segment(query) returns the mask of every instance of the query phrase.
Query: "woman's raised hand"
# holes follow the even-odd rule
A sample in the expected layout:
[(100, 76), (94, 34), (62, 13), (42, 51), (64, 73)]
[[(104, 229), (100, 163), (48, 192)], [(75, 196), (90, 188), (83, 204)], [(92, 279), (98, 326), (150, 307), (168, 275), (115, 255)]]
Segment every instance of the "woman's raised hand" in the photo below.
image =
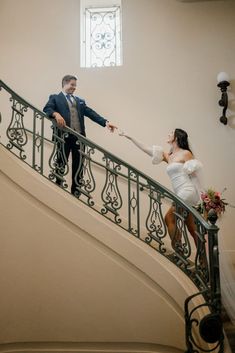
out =
[(128, 134), (124, 131), (122, 129), (118, 129), (118, 132), (119, 136), (123, 136), (127, 138), (130, 138)]
[(152, 146), (147, 146), (145, 145), (141, 142), (137, 140), (124, 131), (120, 129), (118, 131), (119, 136), (123, 136), (130, 140), (131, 141), (140, 149), (144, 152), (148, 154), (148, 155), (152, 157), (153, 155), (153, 150)]

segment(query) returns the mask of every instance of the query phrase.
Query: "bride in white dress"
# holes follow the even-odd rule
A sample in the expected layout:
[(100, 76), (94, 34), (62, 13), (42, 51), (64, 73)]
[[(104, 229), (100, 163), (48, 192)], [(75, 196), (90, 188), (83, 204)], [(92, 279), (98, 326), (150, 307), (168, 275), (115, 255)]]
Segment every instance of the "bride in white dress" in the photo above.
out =
[[(171, 180), (173, 189), (176, 194), (185, 201), (188, 205), (193, 206), (197, 204), (200, 199), (201, 186), (199, 181), (198, 172), (202, 168), (202, 164), (197, 160), (194, 157), (189, 147), (187, 133), (183, 130), (179, 129), (175, 129), (175, 131), (169, 134), (167, 142), (170, 144), (170, 152), (164, 152), (162, 147), (154, 145), (152, 146), (147, 146), (137, 140), (124, 132), (119, 132), (119, 135), (125, 137), (130, 140), (140, 149), (151, 157), (153, 164), (158, 164), (163, 161), (168, 163), (166, 170)], [(235, 275), (228, 260), (221, 249), (220, 258), (220, 273), (221, 281), (222, 301), (234, 326), (235, 324)], [(168, 231), (172, 241), (173, 248), (175, 248), (175, 243), (180, 241), (180, 235), (178, 235), (178, 240), (175, 236), (175, 218), (174, 213), (175, 209), (172, 205), (164, 218), (167, 225)], [(189, 215), (185, 222), (189, 231), (193, 238), (196, 245), (197, 245), (197, 238), (195, 232), (195, 227), (193, 219), (191, 215)]]
[[(125, 137), (130, 140), (140, 149), (151, 157), (153, 164), (158, 164), (163, 161), (168, 163), (167, 172), (171, 180), (173, 189), (177, 196), (183, 199), (190, 206), (196, 205), (200, 199), (200, 195), (199, 184), (197, 176), (197, 172), (203, 165), (195, 159), (189, 147), (188, 136), (184, 130), (180, 129), (176, 129), (168, 135), (168, 142), (170, 145), (170, 151), (168, 152), (163, 151), (162, 147), (154, 145), (152, 146), (147, 146), (137, 140), (124, 132), (120, 132), (119, 135)], [(172, 205), (165, 216), (165, 220), (172, 243), (173, 248), (175, 248), (176, 242), (180, 242), (181, 234), (175, 234), (175, 217), (174, 213), (175, 209), (174, 205)], [(189, 231), (193, 238), (196, 245), (197, 245), (197, 237), (195, 233), (195, 227), (192, 215), (190, 213), (185, 222)]]

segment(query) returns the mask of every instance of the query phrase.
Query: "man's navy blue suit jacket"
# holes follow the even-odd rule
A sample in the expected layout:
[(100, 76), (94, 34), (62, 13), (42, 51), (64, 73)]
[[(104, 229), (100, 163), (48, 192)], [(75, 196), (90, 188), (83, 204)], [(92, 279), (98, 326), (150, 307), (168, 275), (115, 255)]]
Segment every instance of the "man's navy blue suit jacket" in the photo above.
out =
[[(53, 118), (52, 115), (54, 112), (58, 112), (65, 120), (67, 126), (70, 127), (70, 112), (68, 103), (66, 97), (61, 91), (59, 94), (50, 95), (49, 99), (43, 110), (49, 117)], [(87, 106), (84, 100), (76, 96), (73, 96), (76, 101), (79, 119), (80, 120), (81, 132), (82, 135), (86, 136), (85, 127), (84, 116), (89, 117), (93, 121), (104, 127), (105, 127), (107, 120), (99, 115), (93, 110)]]

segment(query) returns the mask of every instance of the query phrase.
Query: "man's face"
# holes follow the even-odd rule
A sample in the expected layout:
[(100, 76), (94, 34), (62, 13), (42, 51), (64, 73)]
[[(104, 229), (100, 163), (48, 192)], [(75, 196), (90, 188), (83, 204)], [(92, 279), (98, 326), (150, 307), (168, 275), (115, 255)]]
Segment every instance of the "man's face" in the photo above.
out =
[(76, 89), (77, 85), (77, 81), (74, 79), (70, 80), (67, 84), (66, 82), (63, 88), (64, 92), (68, 94), (73, 94)]

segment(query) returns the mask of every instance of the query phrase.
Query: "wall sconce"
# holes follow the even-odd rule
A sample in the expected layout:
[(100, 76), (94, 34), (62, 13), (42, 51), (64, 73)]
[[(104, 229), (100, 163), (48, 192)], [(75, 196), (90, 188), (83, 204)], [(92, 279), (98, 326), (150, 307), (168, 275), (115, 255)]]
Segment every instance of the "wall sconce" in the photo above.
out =
[(219, 103), (219, 105), (223, 107), (223, 110), (222, 115), (220, 118), (220, 122), (226, 125), (228, 120), (226, 116), (226, 112), (228, 105), (228, 101), (227, 88), (230, 84), (229, 81), (229, 77), (227, 73), (225, 72), (221, 72), (217, 75), (217, 79), (218, 83), (217, 85), (220, 89), (222, 93), (221, 98), (218, 103)]

